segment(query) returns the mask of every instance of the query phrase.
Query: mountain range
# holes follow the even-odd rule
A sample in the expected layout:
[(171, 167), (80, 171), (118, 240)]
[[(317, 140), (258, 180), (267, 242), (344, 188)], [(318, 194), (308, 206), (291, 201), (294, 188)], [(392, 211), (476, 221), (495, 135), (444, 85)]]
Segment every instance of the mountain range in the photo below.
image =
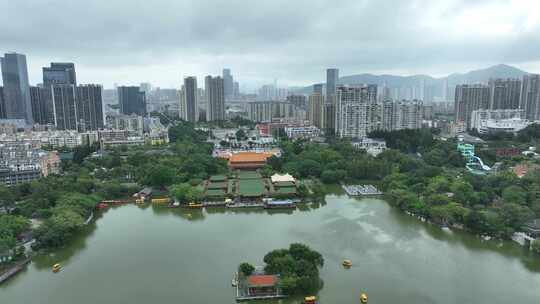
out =
[[(420, 86), (421, 81), (424, 80), (425, 87), (431, 87), (437, 91), (441, 90), (446, 80), (449, 88), (459, 84), (483, 83), (487, 83), (490, 78), (522, 78), (527, 72), (512, 66), (503, 64), (499, 64), (483, 69), (475, 70), (465, 73), (455, 73), (445, 77), (437, 78), (426, 75), (401, 76), (384, 74), (382, 75), (376, 75), (367, 73), (345, 76), (339, 78), (338, 84), (345, 84), (349, 85), (362, 84), (376, 84), (380, 86), (385, 85), (392, 88), (407, 87), (416, 87)], [(308, 94), (312, 92), (312, 86), (302, 88), (297, 92)]]

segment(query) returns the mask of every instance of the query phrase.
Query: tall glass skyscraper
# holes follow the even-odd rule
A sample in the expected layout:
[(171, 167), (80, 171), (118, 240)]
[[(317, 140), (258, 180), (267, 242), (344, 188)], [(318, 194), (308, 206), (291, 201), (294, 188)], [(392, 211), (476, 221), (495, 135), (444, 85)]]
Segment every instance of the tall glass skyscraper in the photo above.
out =
[(229, 99), (233, 97), (234, 87), (234, 80), (230, 69), (223, 69), (223, 75), (222, 75), (224, 83), (224, 89), (225, 99)]
[(49, 87), (50, 85), (57, 84), (67, 84), (76, 85), (76, 74), (75, 70), (74, 63), (51, 63), (49, 67), (43, 67), (43, 83), (45, 87)]
[(334, 68), (330, 69), (327, 69), (326, 93), (326, 102), (330, 102), (332, 100), (332, 96), (336, 95), (336, 90), (339, 78), (339, 70)]
[(33, 124), (31, 104), (30, 89), (27, 70), (26, 55), (15, 53), (6, 53), (3, 58), (0, 58), (4, 89), (4, 101), (6, 118), (11, 119), (25, 119), (27, 124)]
[(225, 118), (224, 79), (218, 76), (214, 77), (210, 76), (211, 75), (205, 77), (205, 91), (206, 93), (208, 106), (207, 107), (207, 121), (215, 121), (224, 120)]
[(146, 107), (146, 97), (145, 92), (141, 92), (139, 86), (118, 86), (118, 97), (120, 108), (120, 113), (128, 115), (132, 114), (136, 114), (141, 116), (145, 116), (147, 112)]
[(184, 77), (183, 95), (181, 107), (181, 112), (180, 114), (182, 119), (186, 121), (193, 122), (197, 122), (199, 118), (199, 112), (197, 88), (197, 78), (194, 76)]

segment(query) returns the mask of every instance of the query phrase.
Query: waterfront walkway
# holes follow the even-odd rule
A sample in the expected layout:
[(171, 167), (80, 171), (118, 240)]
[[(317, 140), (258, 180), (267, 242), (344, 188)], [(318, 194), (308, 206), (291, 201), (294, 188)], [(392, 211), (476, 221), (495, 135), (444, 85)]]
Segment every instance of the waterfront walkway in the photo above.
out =
[(19, 272), (24, 269), (25, 266), (29, 263), (30, 263), (30, 259), (26, 259), (24, 260), (19, 262), (15, 265), (13, 266), (0, 276), (0, 284), (6, 281), (13, 276)]

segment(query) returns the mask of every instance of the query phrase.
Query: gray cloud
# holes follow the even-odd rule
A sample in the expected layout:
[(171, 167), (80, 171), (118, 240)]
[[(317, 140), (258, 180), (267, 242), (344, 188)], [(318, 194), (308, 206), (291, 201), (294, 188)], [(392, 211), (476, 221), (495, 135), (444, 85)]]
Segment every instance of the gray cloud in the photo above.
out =
[(117, 83), (133, 83), (148, 81), (165, 86), (177, 86), (182, 76), (193, 74), (200, 76), (210, 73), (219, 73), (223, 67), (230, 67), (237, 78), (244, 83), (259, 84), (277, 78), (283, 83), (304, 84), (323, 80), (325, 67), (339, 67), (343, 74), (369, 72), (426, 73), (444, 74), (495, 63), (518, 64), (522, 67), (537, 66), (540, 61), (540, 5), (533, 0), (521, 1), (472, 1), (458, 0), (436, 1), (419, 0), (405, 1), (358, 0), (262, 1), (156, 0), (150, 1), (128, 0), (60, 1), (0, 0), (0, 51), (15, 51), (27, 54), (32, 82), (40, 82), (40, 67), (56, 59), (76, 62), (79, 77), (82, 81), (103, 83), (107, 86)]

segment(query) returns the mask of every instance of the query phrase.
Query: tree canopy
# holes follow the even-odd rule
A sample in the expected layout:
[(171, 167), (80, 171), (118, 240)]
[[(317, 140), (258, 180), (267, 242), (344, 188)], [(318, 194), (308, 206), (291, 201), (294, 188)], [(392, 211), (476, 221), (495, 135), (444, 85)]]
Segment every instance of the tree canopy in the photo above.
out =
[(324, 260), (321, 254), (313, 250), (305, 244), (293, 243), (286, 249), (280, 249), (274, 250), (266, 254), (263, 259), (266, 264), (265, 271), (268, 274), (279, 274), (281, 279), (281, 287), (286, 294), (309, 294), (315, 292), (321, 288), (322, 282), (319, 276), (319, 267), (324, 266)]

